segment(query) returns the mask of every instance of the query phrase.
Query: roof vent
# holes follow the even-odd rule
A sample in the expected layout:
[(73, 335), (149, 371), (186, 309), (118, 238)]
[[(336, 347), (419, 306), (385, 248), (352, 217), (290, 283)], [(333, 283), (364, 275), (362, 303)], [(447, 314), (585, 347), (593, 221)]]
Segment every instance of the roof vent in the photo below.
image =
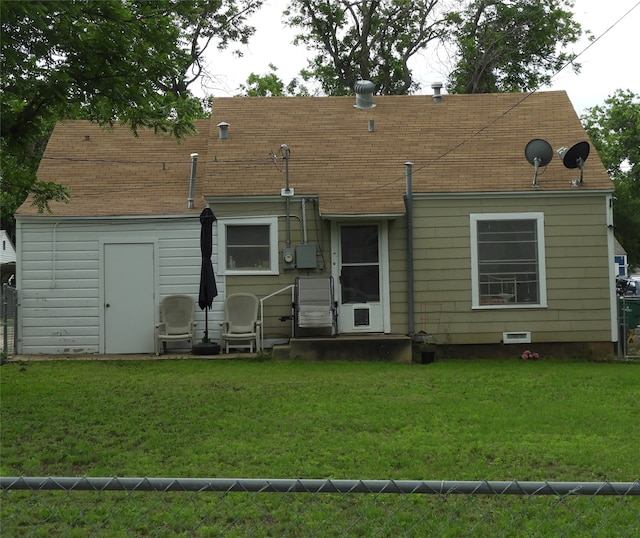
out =
[(221, 122), (218, 124), (219, 132), (219, 139), (224, 140), (228, 139), (229, 134), (228, 133), (229, 128), (229, 124), (225, 122)]
[(435, 82), (430, 86), (433, 90), (433, 101), (435, 102), (439, 102), (442, 100), (441, 91), (443, 84), (440, 82)]
[(373, 94), (375, 87), (373, 82), (365, 80), (360, 80), (355, 83), (354, 88), (356, 95), (356, 101), (354, 105), (355, 108), (364, 109), (372, 108), (376, 106), (373, 102)]

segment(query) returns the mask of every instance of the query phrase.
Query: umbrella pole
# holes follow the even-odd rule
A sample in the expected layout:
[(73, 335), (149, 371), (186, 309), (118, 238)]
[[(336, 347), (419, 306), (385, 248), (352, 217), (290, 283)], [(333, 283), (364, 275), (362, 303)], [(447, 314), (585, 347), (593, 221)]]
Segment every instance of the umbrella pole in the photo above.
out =
[(204, 338), (204, 342), (209, 342), (208, 333), (208, 312), (209, 308), (207, 306), (205, 309), (205, 325)]

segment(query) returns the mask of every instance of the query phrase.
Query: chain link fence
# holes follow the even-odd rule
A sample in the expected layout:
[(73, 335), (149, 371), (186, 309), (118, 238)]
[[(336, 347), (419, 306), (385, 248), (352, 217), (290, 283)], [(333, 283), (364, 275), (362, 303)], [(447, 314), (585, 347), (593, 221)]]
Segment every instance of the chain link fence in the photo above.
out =
[(2, 357), (10, 356), (17, 353), (17, 302), (18, 304), (17, 290), (13, 287), (7, 284), (3, 284), (1, 289), (0, 304), (0, 323), (1, 327), (0, 344), (0, 352), (2, 352)]
[(634, 537), (640, 535), (640, 482), (575, 482), (348, 480), (270, 479), (88, 478), (2, 477), (0, 481), (2, 508), (2, 535), (7, 536), (167, 536), (211, 537), (215, 536), (296, 537), (354, 536), (359, 537), (415, 536), (446, 537), (476, 536), (507, 537), (533, 536), (598, 537)]
[(618, 317), (620, 326), (620, 355), (626, 358), (640, 358), (640, 297), (627, 297), (623, 296), (618, 298), (619, 304), (619, 313)]

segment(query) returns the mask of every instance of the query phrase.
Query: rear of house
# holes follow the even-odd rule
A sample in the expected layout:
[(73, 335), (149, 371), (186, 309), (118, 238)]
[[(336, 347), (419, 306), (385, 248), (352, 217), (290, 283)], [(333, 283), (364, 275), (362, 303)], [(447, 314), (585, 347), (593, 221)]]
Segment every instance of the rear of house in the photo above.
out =
[[(134, 325), (141, 338), (135, 350), (152, 352), (150, 336), (160, 297), (173, 293), (197, 295), (200, 264), (197, 215), (208, 204), (218, 219), (214, 231), (214, 268), (220, 291), (208, 323), (217, 331), (225, 295), (249, 291), (260, 298), (265, 342), (286, 341), (293, 335), (323, 334), (323, 330), (300, 330), (291, 319), (293, 287), (298, 276), (324, 276), (333, 278), (340, 335), (430, 335), (456, 355), (508, 354), (523, 344), (548, 354), (610, 353), (617, 338), (613, 249), (611, 183), (594, 149), (585, 165), (583, 183), (557, 157), (535, 174), (523, 151), (530, 140), (543, 137), (555, 149), (588, 139), (564, 91), (538, 94), (458, 95), (435, 101), (429, 96), (375, 96), (374, 107), (359, 108), (352, 97), (302, 98), (227, 98), (214, 100), (212, 119), (180, 145), (147, 134), (134, 144), (125, 129), (103, 134), (84, 122), (57, 127), (42, 164), (40, 178), (73, 185), (71, 204), (54, 204), (52, 215), (39, 215), (26, 203), (18, 214), (22, 334), (21, 353), (134, 353), (133, 334), (119, 347), (112, 339), (110, 311), (126, 297), (145, 306), (124, 308), (139, 322), (122, 321), (123, 328)], [(80, 140), (91, 129), (90, 139), (99, 141), (90, 161), (67, 163), (64, 171), (56, 160), (72, 151), (68, 139)], [(194, 210), (186, 209), (190, 153), (199, 153)], [(132, 271), (149, 277), (121, 287), (122, 298), (112, 302), (110, 289)], [(123, 260), (136, 260), (129, 270)]]
[[(617, 338), (614, 289), (611, 183), (594, 149), (585, 166), (583, 183), (579, 183), (580, 170), (567, 168), (557, 156), (534, 177), (534, 167), (527, 162), (525, 148), (530, 140), (544, 137), (555, 150), (588, 139), (565, 93), (445, 96), (437, 103), (428, 96), (378, 96), (373, 108), (359, 109), (352, 98), (220, 99), (214, 103), (214, 123), (225, 128), (211, 138), (206, 199), (221, 220), (219, 256), (228, 291), (249, 289), (264, 300), (265, 334), (290, 336), (291, 330), (280, 320), (289, 307), (285, 288), (300, 274), (331, 275), (335, 284), (340, 334), (428, 334), (457, 355), (515, 353), (509, 343), (534, 347), (548, 354), (608, 354)], [(224, 238), (228, 227), (264, 226), (274, 230), (269, 250), (274, 256), (268, 271), (256, 266), (228, 269)], [(304, 266), (274, 257), (303, 246)], [(315, 250), (315, 261), (309, 265), (308, 244)]]

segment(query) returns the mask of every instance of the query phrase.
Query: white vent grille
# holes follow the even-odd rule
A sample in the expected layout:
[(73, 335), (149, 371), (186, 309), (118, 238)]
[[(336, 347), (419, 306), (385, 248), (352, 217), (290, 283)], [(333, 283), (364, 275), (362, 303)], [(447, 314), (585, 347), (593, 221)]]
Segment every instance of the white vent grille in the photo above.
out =
[(503, 343), (506, 344), (527, 343), (531, 343), (531, 331), (524, 331), (522, 332), (503, 332)]

